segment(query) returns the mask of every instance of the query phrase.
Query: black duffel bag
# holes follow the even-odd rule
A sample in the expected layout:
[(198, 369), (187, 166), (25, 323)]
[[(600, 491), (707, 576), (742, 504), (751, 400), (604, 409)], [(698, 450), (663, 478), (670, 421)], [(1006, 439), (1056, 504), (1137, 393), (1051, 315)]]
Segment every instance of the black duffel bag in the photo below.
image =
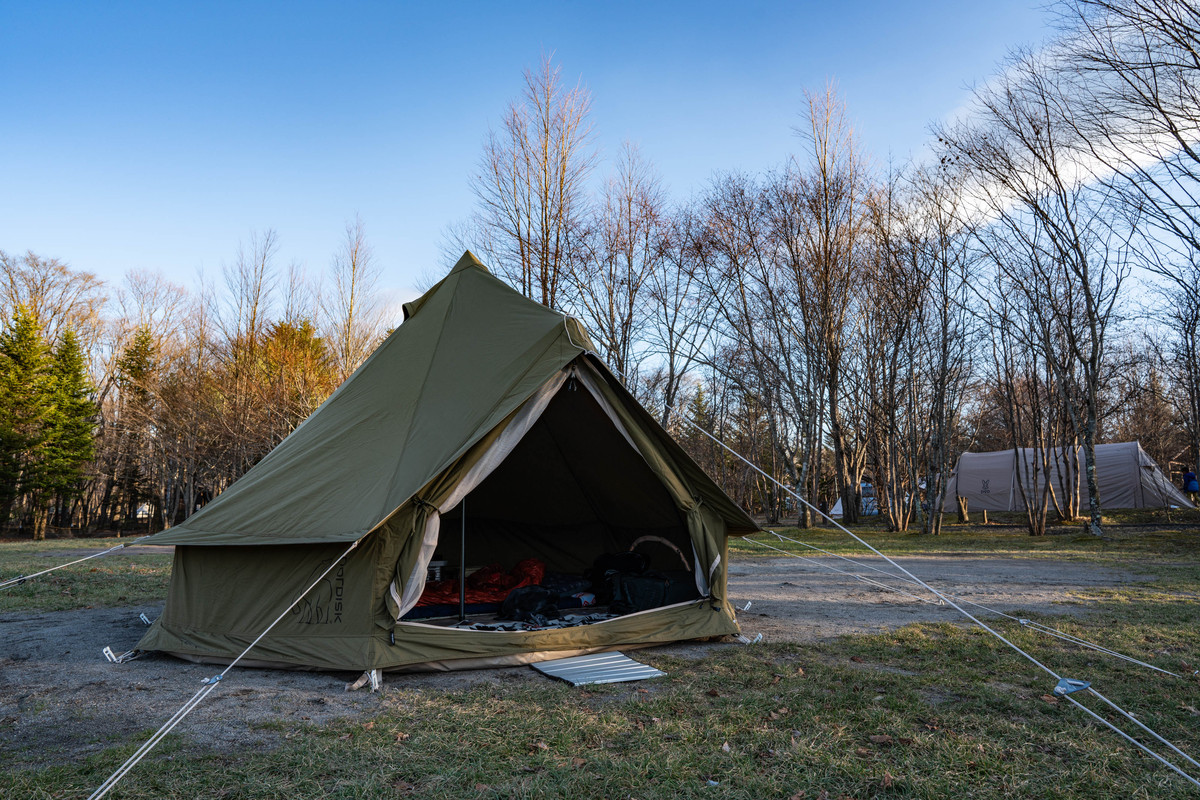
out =
[(496, 619), (511, 620), (543, 624), (546, 620), (559, 618), (560, 614), (555, 601), (557, 597), (553, 592), (541, 586), (534, 585), (513, 589), (504, 599)]
[(613, 613), (626, 614), (698, 599), (699, 595), (691, 573), (684, 571), (662, 572), (649, 571), (639, 574), (615, 573), (611, 575), (613, 594), (610, 609)]

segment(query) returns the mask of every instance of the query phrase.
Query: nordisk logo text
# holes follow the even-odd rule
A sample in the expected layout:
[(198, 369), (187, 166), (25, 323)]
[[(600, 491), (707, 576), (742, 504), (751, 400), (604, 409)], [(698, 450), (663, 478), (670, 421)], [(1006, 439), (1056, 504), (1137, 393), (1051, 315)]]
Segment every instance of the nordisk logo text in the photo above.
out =
[(345, 579), (343, 566), (339, 566), (333, 574), (323, 579), (293, 608), (292, 613), (300, 624), (318, 624), (341, 623), (344, 605)]

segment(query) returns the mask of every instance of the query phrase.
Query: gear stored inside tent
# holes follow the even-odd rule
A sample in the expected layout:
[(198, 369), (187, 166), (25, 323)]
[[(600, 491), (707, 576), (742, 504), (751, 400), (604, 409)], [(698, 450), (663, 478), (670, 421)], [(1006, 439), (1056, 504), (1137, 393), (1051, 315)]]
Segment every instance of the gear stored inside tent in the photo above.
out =
[[(405, 321), (330, 398), (270, 454), (218, 498), (180, 525), (143, 541), (177, 545), (165, 611), (136, 647), (207, 661), (231, 660), (353, 542), (361, 542), (259, 642), (244, 663), (331, 669), (448, 668), (525, 662), (625, 646), (737, 633), (737, 626), (726, 596), (726, 537), (757, 531), (754, 522), (712, 482), (593, 354), (590, 340), (578, 322), (527, 299), (498, 281), (468, 252), (441, 282), (404, 308)], [(598, 584), (594, 567), (634, 546), (651, 560), (649, 574), (664, 583), (663, 593), (647, 607), (587, 608), (589, 624), (516, 630), (473, 630), (455, 626), (460, 609), (432, 603), (446, 587), (429, 581), (431, 565), (467, 565), (467, 589), (540, 582), (556, 604), (566, 607), (589, 577)], [(494, 619), (496, 609), (467, 606)]]

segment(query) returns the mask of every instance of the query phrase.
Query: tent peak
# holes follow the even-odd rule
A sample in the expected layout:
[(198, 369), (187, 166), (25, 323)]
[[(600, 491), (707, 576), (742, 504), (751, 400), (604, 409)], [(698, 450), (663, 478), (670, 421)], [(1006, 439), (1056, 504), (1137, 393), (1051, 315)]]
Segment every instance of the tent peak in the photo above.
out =
[(491, 272), (470, 250), (466, 250), (447, 275), (433, 287), (416, 299), (402, 304), (403, 320), (406, 321), (420, 309), (434, 292), (438, 290), (447, 279), (460, 273), (473, 268), (478, 270), (487, 275), (491, 276)]
[(490, 273), (486, 266), (469, 250), (466, 250), (448, 274), (452, 275), (468, 268), (473, 267), (481, 269), (485, 272)]

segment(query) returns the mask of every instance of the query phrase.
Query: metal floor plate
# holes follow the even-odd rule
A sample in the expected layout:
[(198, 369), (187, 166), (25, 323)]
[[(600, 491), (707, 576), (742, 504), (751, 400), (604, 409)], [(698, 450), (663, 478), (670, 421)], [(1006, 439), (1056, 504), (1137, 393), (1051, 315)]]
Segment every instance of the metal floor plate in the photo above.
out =
[(636, 661), (618, 652), (608, 652), (537, 662), (530, 666), (548, 676), (566, 681), (575, 686), (632, 681), (665, 676), (664, 672)]

